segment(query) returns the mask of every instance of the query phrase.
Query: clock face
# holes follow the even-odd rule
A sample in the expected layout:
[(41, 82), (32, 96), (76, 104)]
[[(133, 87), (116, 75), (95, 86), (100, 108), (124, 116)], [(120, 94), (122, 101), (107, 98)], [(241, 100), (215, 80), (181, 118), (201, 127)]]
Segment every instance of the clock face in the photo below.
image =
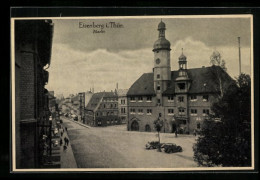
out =
[(159, 64), (160, 63), (160, 59), (158, 59), (160, 58), (156, 59), (156, 63)]

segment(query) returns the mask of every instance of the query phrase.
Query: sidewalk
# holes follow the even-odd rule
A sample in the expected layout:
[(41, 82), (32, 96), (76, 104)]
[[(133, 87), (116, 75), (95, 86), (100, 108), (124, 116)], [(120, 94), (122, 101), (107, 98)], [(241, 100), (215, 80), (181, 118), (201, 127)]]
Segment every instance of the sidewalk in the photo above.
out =
[[(61, 136), (63, 143), (60, 147), (60, 155), (61, 159), (60, 160), (61, 164), (60, 168), (77, 168), (77, 164), (71, 147), (71, 143), (68, 135), (65, 129), (65, 126), (64, 128), (64, 132), (62, 138)], [(67, 137), (69, 139), (69, 143), (66, 150), (63, 149), (63, 145), (65, 144), (64, 138)]]

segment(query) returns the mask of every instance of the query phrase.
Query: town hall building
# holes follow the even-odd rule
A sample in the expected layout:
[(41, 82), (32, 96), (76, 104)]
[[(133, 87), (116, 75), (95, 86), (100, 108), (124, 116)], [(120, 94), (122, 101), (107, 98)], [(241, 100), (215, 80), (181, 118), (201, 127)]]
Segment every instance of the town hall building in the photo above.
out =
[(153, 47), (154, 57), (154, 65), (153, 72), (149, 73), (145, 73), (138, 79), (134, 82), (127, 93), (128, 109), (128, 118), (127, 128), (131, 131), (155, 131), (153, 122), (158, 119), (163, 120), (164, 124), (162, 128), (162, 132), (175, 132), (177, 125), (180, 133), (190, 133), (195, 130), (200, 130), (203, 121), (211, 112), (210, 108), (212, 103), (216, 101), (220, 94), (220, 88), (226, 88), (235, 81), (221, 68), (216, 66), (188, 69), (187, 66), (187, 57), (182, 53), (179, 58), (178, 62), (179, 66), (177, 71), (171, 71), (171, 62), (170, 58), (171, 46), (170, 42), (165, 37), (165, 33), (166, 27), (165, 23), (161, 21), (158, 26), (159, 36), (158, 40), (156, 40)]

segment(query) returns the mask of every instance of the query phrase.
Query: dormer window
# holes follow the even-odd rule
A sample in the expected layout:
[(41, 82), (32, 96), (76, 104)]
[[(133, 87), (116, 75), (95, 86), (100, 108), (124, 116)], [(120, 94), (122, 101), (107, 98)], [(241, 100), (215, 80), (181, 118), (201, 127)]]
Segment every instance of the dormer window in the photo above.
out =
[(185, 88), (185, 83), (178, 83), (178, 86), (180, 90), (184, 90)]
[(203, 101), (206, 101), (207, 102), (209, 98), (209, 96), (207, 95), (203, 95)]

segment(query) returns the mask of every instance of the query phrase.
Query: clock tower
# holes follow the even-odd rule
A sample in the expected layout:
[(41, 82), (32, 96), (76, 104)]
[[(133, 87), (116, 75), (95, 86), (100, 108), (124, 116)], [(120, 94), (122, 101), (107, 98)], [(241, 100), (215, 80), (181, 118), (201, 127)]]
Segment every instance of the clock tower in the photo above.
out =
[(170, 51), (171, 51), (170, 47), (170, 43), (165, 37), (165, 33), (166, 27), (165, 23), (161, 21), (158, 26), (159, 36), (158, 40), (156, 40), (153, 47), (154, 57), (154, 66), (153, 70), (154, 76), (154, 89), (156, 93), (157, 101), (157, 105), (162, 105), (162, 94), (168, 87), (171, 80), (171, 75), (170, 56)]

